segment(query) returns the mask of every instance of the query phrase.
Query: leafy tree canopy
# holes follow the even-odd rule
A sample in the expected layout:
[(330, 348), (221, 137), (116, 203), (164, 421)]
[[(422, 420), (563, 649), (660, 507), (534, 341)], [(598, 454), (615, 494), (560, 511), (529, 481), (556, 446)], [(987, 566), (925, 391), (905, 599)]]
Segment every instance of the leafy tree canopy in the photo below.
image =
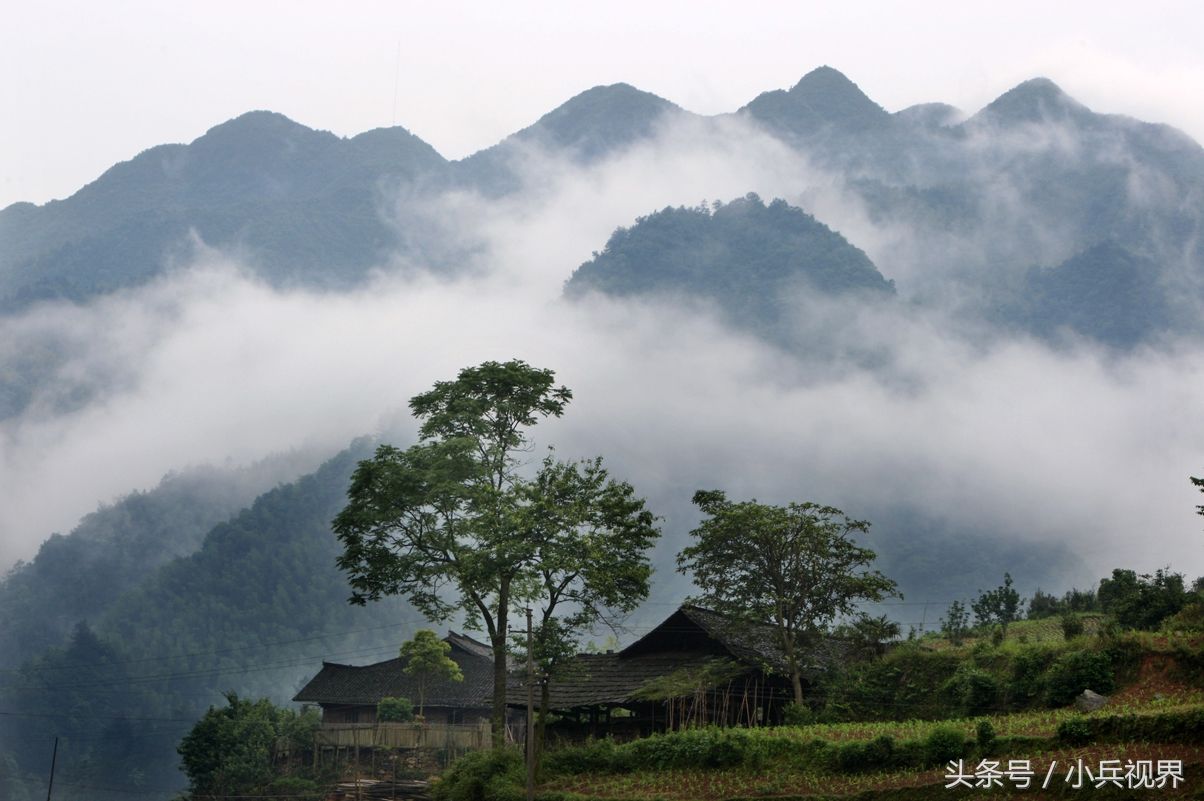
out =
[(575, 621), (592, 619), (600, 607), (630, 608), (647, 590), (648, 563), (637, 558), (628, 566), (614, 560), (642, 553), (655, 536), (650, 517), (628, 485), (611, 481), (599, 461), (563, 465), (549, 457), (534, 480), (523, 475), (518, 455), (530, 449), (527, 430), (541, 419), (562, 414), (573, 393), (555, 384), (553, 372), (517, 361), (491, 362), (462, 370), (454, 381), (443, 381), (411, 400), (411, 410), (421, 422), (419, 443), (405, 450), (383, 445), (354, 471), (346, 505), (333, 524), (344, 549), (337, 563), (348, 575), (354, 603), (361, 604), (390, 595), (403, 595), (433, 621), (462, 611), (469, 625), (486, 629), (494, 652), (493, 737), (500, 744), (504, 730), (508, 621), (512, 609), (542, 600), (552, 610), (574, 606)]
[(1104, 612), (1114, 617), (1121, 626), (1142, 629), (1154, 629), (1162, 620), (1178, 612), (1188, 601), (1183, 575), (1166, 569), (1157, 569), (1154, 574), (1137, 574), (1134, 570), (1114, 569), (1111, 578), (1102, 578), (1098, 592), (1099, 603)]
[(852, 535), (868, 531), (869, 523), (851, 519), (838, 509), (809, 502), (775, 506), (755, 502), (729, 502), (722, 491), (696, 491), (693, 500), (707, 517), (692, 533), (696, 542), (678, 554), (678, 571), (691, 573), (695, 584), (703, 589), (700, 599), (724, 614), (774, 626), (790, 670), (796, 703), (802, 703), (801, 673), (805, 663), (804, 649), (830, 627), (838, 617), (853, 614), (861, 601), (877, 601), (897, 593), (895, 582), (870, 568), (876, 553), (857, 544)]
[(1005, 634), (1008, 625), (1022, 617), (1022, 601), (1018, 592), (1014, 589), (1011, 575), (1005, 572), (1003, 584), (991, 591), (980, 591), (979, 596), (972, 602), (971, 606), (975, 614), (976, 624), (981, 626), (997, 624)]
[(428, 629), (423, 629), (416, 632), (413, 638), (402, 645), (400, 649), (400, 656), (406, 663), (403, 672), (416, 678), (419, 685), (419, 716), (423, 716), (427, 685), (431, 682), (441, 680), (459, 682), (463, 681), (463, 674), (460, 667), (449, 655), (451, 648), (449, 643), (440, 639), (436, 633)]
[(277, 738), (288, 738), (298, 747), (308, 744), (319, 721), (317, 713), (311, 710), (299, 715), (291, 710), (278, 708), (265, 699), (252, 702), (227, 692), (227, 707), (211, 708), (184, 738), (178, 750), (194, 796), (228, 796), (244, 795), (261, 790), (275, 779), (273, 760)]

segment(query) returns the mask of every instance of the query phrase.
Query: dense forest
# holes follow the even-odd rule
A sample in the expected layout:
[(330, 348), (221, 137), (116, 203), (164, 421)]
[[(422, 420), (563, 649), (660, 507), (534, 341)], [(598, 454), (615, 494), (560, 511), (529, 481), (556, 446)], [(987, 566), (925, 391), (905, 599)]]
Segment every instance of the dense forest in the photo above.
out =
[[(341, 505), (350, 471), (372, 446), (365, 439), (322, 465), (316, 472), (267, 492), (247, 508), (208, 530), (196, 551), (141, 570), (140, 580), (119, 570), (102, 575), (118, 580), (116, 597), (100, 598), (90, 613), (84, 608), (66, 641), (46, 635), (53, 647), (24, 649), (24, 662), (0, 673), (0, 752), (38, 789), (54, 737), (60, 737), (56, 798), (125, 798), (121, 791), (107, 796), (104, 787), (148, 787), (168, 790), (179, 785), (175, 744), (199, 714), (229, 691), (286, 701), (326, 658), (362, 658), (394, 650), (402, 632), (416, 623), (414, 615), (390, 603), (362, 610), (348, 606), (346, 583), (334, 564), (336, 545), (329, 523)], [(80, 575), (67, 565), (56, 577), (49, 560), (41, 568), (49, 586), (64, 586)], [(20, 612), (5, 620), (18, 631), (33, 630), (40, 615)], [(184, 513), (173, 493), (157, 493), (152, 503)], [(125, 533), (137, 536), (154, 530), (131, 525), (115, 534), (118, 549)], [(120, 507), (126, 513), (147, 501), (139, 496)], [(75, 534), (50, 547), (72, 550)], [(4, 585), (25, 574), (20, 568)]]
[(806, 313), (809, 294), (831, 297), (851, 296), (857, 302), (868, 304), (894, 296), (894, 285), (883, 278), (866, 254), (805, 212), (777, 198), (767, 205), (758, 196), (752, 194), (728, 203), (717, 202), (712, 206), (668, 208), (641, 218), (630, 228), (620, 228), (610, 237), (603, 251), (577, 269), (565, 285), (566, 296), (579, 297), (594, 291), (618, 297), (692, 298), (717, 304), (730, 324), (781, 341), (794, 341), (793, 328)]

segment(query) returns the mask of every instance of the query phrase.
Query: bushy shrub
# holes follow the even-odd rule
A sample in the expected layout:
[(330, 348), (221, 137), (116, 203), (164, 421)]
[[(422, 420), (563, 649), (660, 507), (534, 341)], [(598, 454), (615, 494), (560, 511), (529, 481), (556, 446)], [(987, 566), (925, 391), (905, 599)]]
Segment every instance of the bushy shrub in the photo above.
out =
[(415, 720), (412, 702), (408, 698), (400, 697), (384, 697), (377, 705), (377, 719), (383, 722), (407, 722)]
[(1058, 725), (1057, 734), (1059, 740), (1070, 745), (1084, 745), (1091, 741), (1093, 732), (1090, 722), (1083, 718), (1076, 717), (1064, 720)]
[(996, 741), (996, 732), (994, 727), (990, 721), (984, 720), (978, 722), (976, 729), (976, 740), (979, 753), (984, 755), (990, 753)]
[(1048, 671), (1046, 678), (1047, 701), (1052, 705), (1059, 706), (1068, 704), (1086, 688), (1105, 695), (1114, 689), (1115, 684), (1112, 660), (1108, 653), (1095, 651), (1073, 651), (1058, 658)]
[(816, 716), (809, 706), (792, 702), (784, 707), (782, 711), (782, 721), (784, 725), (795, 726), (802, 726), (809, 725), (815, 722)]
[(956, 672), (965, 655), (950, 650), (934, 651), (905, 644), (893, 650), (878, 661), (844, 666), (826, 678), (823, 688), (828, 703), (818, 712), (819, 722), (838, 722), (848, 720), (884, 720), (914, 717), (939, 717), (946, 711), (947, 703), (941, 692), (942, 685)]
[(309, 743), (318, 724), (317, 714), (312, 709), (299, 715), (291, 710), (279, 708), (266, 699), (255, 701), (240, 699), (235, 693), (226, 693), (227, 707), (221, 708), (211, 707), (184, 738), (177, 750), (182, 758), (182, 766), (189, 778), (194, 795), (227, 795), (254, 794), (274, 780), (273, 755), (277, 741), (284, 737), (299, 745)]
[(1045, 693), (1045, 673), (1056, 654), (1047, 648), (1033, 646), (1020, 649), (1013, 657), (1011, 667), (1011, 674), (1007, 687), (1008, 693), (1013, 703), (1024, 704), (1040, 699)]
[(1058, 726), (1058, 738), (1069, 744), (1078, 745), (1099, 742), (1145, 742), (1190, 744), (1204, 742), (1204, 710), (1193, 709), (1185, 711), (1166, 712), (1155, 714), (1104, 715), (1089, 717), (1072, 717)]
[(1166, 631), (1204, 632), (1204, 601), (1194, 601), (1186, 605), (1175, 614), (1163, 620), (1162, 629)]
[(322, 801), (326, 796), (325, 789), (314, 780), (295, 776), (285, 776), (277, 779), (265, 787), (265, 793), (273, 798), (283, 801)]
[(1069, 611), (1064, 611), (1060, 616), (1060, 624), (1063, 634), (1065, 640), (1070, 640), (1082, 634), (1084, 630), (1084, 625), (1082, 619), (1074, 613)]
[(925, 756), (929, 765), (939, 765), (964, 757), (966, 750), (966, 743), (965, 734), (958, 728), (951, 726), (938, 726), (931, 730), (924, 740)]
[(993, 675), (983, 670), (975, 668), (964, 663), (945, 684), (942, 689), (947, 698), (965, 714), (972, 715), (993, 710), (997, 703), (999, 692), (998, 682)]
[(525, 796), (525, 766), (521, 755), (515, 749), (499, 749), (470, 753), (458, 759), (432, 788), (432, 797), (437, 801), (521, 801)]
[(601, 773), (612, 772), (623, 769), (616, 767), (619, 763), (618, 749), (613, 740), (607, 738), (600, 740), (592, 740), (582, 745), (553, 749), (544, 754), (542, 761), (544, 769), (549, 772), (570, 774), (583, 773)]
[(637, 768), (662, 769), (697, 767), (702, 768), (728, 768), (743, 765), (754, 767), (763, 763), (770, 751), (769, 739), (757, 730), (706, 727), (645, 738), (620, 747), (619, 751), (629, 751), (633, 766)]
[(993, 748), (995, 754), (1017, 754), (1030, 753), (1048, 748), (1049, 744), (1048, 738), (1028, 735), (1003, 735), (995, 738)]
[(894, 739), (885, 735), (868, 742), (855, 741), (843, 743), (835, 748), (832, 768), (841, 773), (854, 773), (880, 771), (892, 767), (894, 754)]

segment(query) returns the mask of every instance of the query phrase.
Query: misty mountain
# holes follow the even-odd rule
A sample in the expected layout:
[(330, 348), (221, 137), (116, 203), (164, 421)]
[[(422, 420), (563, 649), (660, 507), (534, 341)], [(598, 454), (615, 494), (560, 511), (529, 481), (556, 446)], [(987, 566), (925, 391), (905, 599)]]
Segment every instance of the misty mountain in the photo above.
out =
[[(448, 187), (492, 197), (522, 191), (547, 165), (547, 156), (581, 167), (620, 153), (676, 120), (700, 119), (666, 100), (623, 83), (588, 89), (494, 146), (452, 164), (402, 128), (382, 129), (344, 140), (267, 112), (253, 112), (217, 126), (189, 145), (161, 145), (113, 168), (66, 200), (35, 206), (19, 203), (0, 212), (0, 308), (19, 309), (38, 299), (63, 297), (79, 301), (146, 281), (195, 254), (198, 241), (235, 252), (261, 276), (276, 283), (347, 288), (401, 256), (443, 271), (454, 269), (465, 253), (459, 232), (432, 226), (424, 205)], [(1111, 241), (1143, 260), (1150, 289), (1160, 295), (1174, 332), (1198, 332), (1204, 259), (1192, 245), (1204, 221), (1204, 151), (1186, 136), (1166, 126), (1092, 112), (1045, 78), (1023, 82), (965, 120), (950, 106), (931, 102), (890, 114), (837, 70), (820, 66), (788, 90), (765, 91), (728, 117), (764, 129), (831, 174), (882, 234), (907, 242), (882, 254), (878, 268), (895, 277), (902, 296), (932, 305), (956, 303), (964, 315), (991, 320), (1029, 287), (1027, 273)], [(1031, 314), (1002, 322), (1026, 321), (1035, 334), (1068, 325), (1068, 320), (1033, 318)], [(7, 410), (21, 409), (32, 392), (19, 384), (13, 399), (0, 399)]]
[(398, 241), (380, 210), (382, 193), (401, 182), (413, 183), (437, 174), (447, 163), (428, 145), (401, 128), (379, 129), (348, 139), (308, 128), (277, 114), (258, 110), (216, 126), (189, 145), (161, 145), (115, 166), (70, 197), (37, 207), (18, 203), (0, 212), (0, 308), (17, 309), (37, 300), (63, 298), (78, 301), (121, 288), (138, 285), (163, 272), (173, 262), (188, 261), (198, 238), (207, 245), (240, 251), (267, 278), (280, 282), (298, 281), (325, 286), (346, 286), (385, 258)]
[(767, 205), (754, 193), (724, 205), (670, 208), (639, 218), (632, 227), (617, 229), (602, 251), (576, 269), (564, 288), (567, 297), (580, 297), (592, 291), (618, 297), (694, 298), (716, 303), (731, 324), (777, 339), (787, 338), (792, 322), (800, 314), (800, 300), (810, 295), (855, 296), (866, 301), (894, 296), (894, 286), (880, 274), (869, 258), (840, 235), (801, 210), (778, 198)]
[(1028, 124), (1071, 124), (1077, 126), (1091, 126), (1103, 121), (1101, 117), (1073, 99), (1052, 81), (1046, 78), (1033, 78), (1004, 93), (985, 107), (968, 122), (971, 127), (986, 124), (1000, 126), (1018, 126)]
[(958, 124), (964, 116), (960, 110), (953, 106), (945, 103), (934, 102), (917, 104), (898, 111), (894, 115), (898, 121), (910, 126), (930, 130), (937, 130)]
[(1055, 337), (1065, 331), (1109, 345), (1121, 348), (1151, 339), (1166, 330), (1168, 325), (1168, 305), (1165, 297), (1153, 280), (1158, 273), (1158, 266), (1149, 260), (1135, 255), (1113, 242), (1105, 242), (1078, 254), (1053, 268), (1033, 268), (1028, 273), (1020, 307), (1012, 313), (1015, 318), (1027, 322), (1029, 328), (1046, 337)]
[[(141, 571), (112, 571), (118, 596), (82, 613), (64, 638), (26, 658), (18, 670), (0, 671), (0, 705), (8, 714), (0, 719), (0, 753), (12, 754), (27, 773), (40, 773), (46, 743), (56, 734), (65, 738), (59, 756), (64, 798), (102, 798), (91, 790), (72, 790), (70, 784), (121, 786), (145, 783), (160, 787), (178, 785), (176, 744), (203, 710), (226, 691), (287, 701), (303, 681), (316, 671), (324, 657), (369, 661), (398, 647), (404, 630), (421, 622), (395, 602), (361, 608), (349, 606), (346, 580), (333, 563), (339, 548), (329, 522), (342, 507), (350, 475), (357, 461), (368, 456), (373, 444), (365, 439), (357, 442), (307, 476), (264, 493), (248, 507), (210, 529), (194, 551)], [(36, 594), (0, 619), (5, 630), (30, 630), (56, 606), (52, 599)], [(38, 566), (60, 590), (67, 576), (54, 573), (49, 562), (60, 543), (39, 553)], [(168, 482), (148, 503), (166, 507), (184, 492)], [(124, 515), (137, 521), (136, 506), (148, 504), (143, 495), (123, 502)], [(181, 526), (189, 524), (185, 503), (176, 504)], [(145, 525), (139, 541), (148, 540), (153, 525)], [(93, 517), (80, 527), (94, 529), (101, 525)], [(145, 727), (131, 726), (130, 720), (147, 722)]]
[(808, 73), (788, 91), (774, 90), (761, 94), (737, 112), (751, 117), (770, 130), (791, 141), (803, 141), (820, 134), (845, 136), (884, 130), (892, 124), (891, 115), (862, 92), (859, 87), (838, 71), (824, 65)]
[(170, 474), (151, 490), (132, 493), (85, 516), (69, 534), (52, 534), (29, 562), (16, 564), (0, 581), (0, 669), (11, 668), (50, 647), (61, 645), (79, 621), (97, 619), (108, 612), (119, 597), (167, 562), (195, 552), (211, 528), (238, 512), (279, 481), (292, 479), (309, 460), (295, 455), (270, 458), (247, 468), (193, 468)]
[(531, 160), (545, 154), (562, 155), (579, 164), (591, 163), (641, 140), (651, 137), (666, 115), (689, 115), (684, 110), (666, 100), (623, 83), (594, 87), (573, 97), (532, 124), (495, 145), (455, 163), (453, 169), (461, 184), (494, 196), (519, 190), (522, 186), (522, 175), (529, 169)]

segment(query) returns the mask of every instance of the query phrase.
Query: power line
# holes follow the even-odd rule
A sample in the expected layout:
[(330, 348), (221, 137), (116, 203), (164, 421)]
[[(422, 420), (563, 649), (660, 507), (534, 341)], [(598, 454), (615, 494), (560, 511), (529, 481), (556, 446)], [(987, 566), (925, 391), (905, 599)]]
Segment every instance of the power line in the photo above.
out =
[[(43, 666), (39, 665), (37, 670), (66, 670), (84, 667), (121, 666), (204, 656), (221, 655), (251, 650), (261, 650), (272, 647), (328, 639), (410, 625), (420, 619), (415, 617), (407, 617), (400, 622), (365, 628), (294, 639), (204, 651), (199, 651), (173, 655), (145, 657), (135, 659), (98, 662), (80, 662), (63, 665)], [(0, 673), (21, 673), (25, 668), (0, 669)]]
[(330, 656), (345, 657), (366, 656), (392, 652), (397, 649), (390, 645), (357, 650), (299, 657), (290, 657), (285, 661), (274, 662), (248, 666), (225, 668), (221, 667), (124, 677), (118, 679), (70, 684), (22, 685), (6, 687), (7, 690), (30, 691), (36, 690), (53, 691), (133, 685), (190, 678), (198, 678), (235, 675), (307, 665)]

